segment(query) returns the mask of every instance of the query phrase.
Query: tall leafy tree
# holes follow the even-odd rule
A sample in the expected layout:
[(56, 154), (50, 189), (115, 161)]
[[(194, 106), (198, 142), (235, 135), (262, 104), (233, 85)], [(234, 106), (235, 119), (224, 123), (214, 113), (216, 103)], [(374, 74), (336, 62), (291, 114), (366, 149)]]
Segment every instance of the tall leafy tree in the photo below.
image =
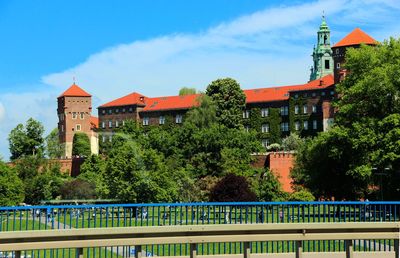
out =
[(242, 123), (242, 113), (245, 107), (245, 103), (246, 99), (244, 92), (242, 91), (238, 82), (231, 78), (225, 78), (216, 80), (210, 83), (207, 88), (206, 93), (213, 100), (216, 105), (216, 114), (219, 122), (230, 128), (237, 128), (241, 127)]
[(183, 96), (188, 95), (196, 94), (197, 92), (195, 88), (184, 87), (180, 89), (179, 92), (179, 96)]
[(321, 134), (313, 140), (307, 142), (297, 156), (296, 167), (293, 174), (296, 180), (311, 190), (316, 194), (333, 195), (338, 198), (358, 198), (370, 193), (372, 184), (379, 186), (380, 178), (374, 175), (373, 168), (380, 172), (387, 171), (383, 177), (384, 199), (398, 199), (400, 195), (397, 187), (400, 182), (400, 149), (397, 145), (400, 141), (400, 125), (399, 121), (400, 101), (400, 40), (392, 38), (375, 47), (363, 46), (357, 49), (348, 49), (346, 53), (346, 62), (345, 66), (350, 72), (345, 79), (337, 88), (339, 98), (335, 105), (337, 109), (335, 127), (329, 131)]
[(24, 190), (23, 183), (16, 173), (15, 169), (11, 168), (0, 159), (0, 206), (10, 206), (17, 205), (24, 200)]
[(32, 118), (27, 121), (25, 126), (22, 124), (18, 124), (10, 133), (8, 138), (9, 140), (9, 146), (11, 154), (11, 161), (27, 155), (43, 155), (44, 145), (44, 141), (43, 137), (44, 129), (43, 125), (39, 122)]
[(73, 140), (72, 155), (84, 156), (87, 157), (91, 155), (91, 147), (89, 137), (86, 135), (88, 134), (78, 132), (74, 134)]
[(45, 139), (45, 152), (47, 157), (51, 159), (55, 159), (61, 157), (62, 153), (62, 149), (59, 140), (58, 129), (56, 128), (55, 127)]

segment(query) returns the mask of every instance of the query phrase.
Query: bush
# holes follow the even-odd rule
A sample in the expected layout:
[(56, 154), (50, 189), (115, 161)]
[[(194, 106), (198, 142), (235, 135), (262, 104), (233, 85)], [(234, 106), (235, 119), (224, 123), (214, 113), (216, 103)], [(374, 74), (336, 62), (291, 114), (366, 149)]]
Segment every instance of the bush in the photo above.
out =
[(62, 199), (74, 200), (75, 199), (91, 199), (95, 198), (95, 185), (81, 179), (76, 179), (71, 181), (67, 182), (62, 186), (60, 191)]
[(311, 192), (307, 190), (304, 189), (299, 191), (291, 193), (289, 199), (291, 201), (314, 201), (315, 199), (315, 198)]
[(239, 202), (256, 201), (256, 194), (251, 191), (248, 183), (245, 177), (232, 174), (228, 174), (219, 181), (212, 190), (210, 197), (210, 201), (223, 202)]

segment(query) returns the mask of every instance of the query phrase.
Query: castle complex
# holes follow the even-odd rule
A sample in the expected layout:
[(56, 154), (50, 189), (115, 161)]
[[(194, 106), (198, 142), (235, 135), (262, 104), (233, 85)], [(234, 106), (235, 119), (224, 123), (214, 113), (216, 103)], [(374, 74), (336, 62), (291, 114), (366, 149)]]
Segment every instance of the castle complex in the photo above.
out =
[[(330, 41), (330, 32), (324, 17), (317, 34), (317, 44), (312, 53), (313, 61), (309, 82), (297, 85), (243, 90), (246, 96), (246, 108), (243, 112), (243, 123), (246, 130), (257, 130), (264, 148), (295, 131), (302, 136), (312, 136), (321, 131), (326, 131), (333, 122), (334, 114), (331, 102), (336, 97), (335, 90), (335, 85), (345, 77), (347, 72), (343, 67), (347, 47), (358, 47), (362, 44), (376, 45), (377, 41), (358, 28), (354, 30), (331, 48)], [(64, 149), (64, 157), (71, 158), (73, 135), (77, 132), (87, 133), (91, 142), (92, 153), (97, 154), (99, 150), (99, 142), (111, 141), (114, 130), (124, 125), (126, 120), (136, 120), (144, 126), (155, 125), (162, 126), (173, 123), (180, 124), (184, 121), (186, 112), (198, 104), (198, 94), (182, 96), (150, 97), (134, 92), (106, 103), (98, 107), (98, 119), (92, 115), (91, 95), (74, 84), (58, 97), (59, 137)]]

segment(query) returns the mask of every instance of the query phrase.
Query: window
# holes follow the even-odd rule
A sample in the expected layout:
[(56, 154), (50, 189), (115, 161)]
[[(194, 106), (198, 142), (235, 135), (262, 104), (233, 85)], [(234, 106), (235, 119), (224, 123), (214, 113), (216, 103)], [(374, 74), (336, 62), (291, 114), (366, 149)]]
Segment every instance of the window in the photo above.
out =
[(267, 139), (262, 139), (262, 145), (265, 149), (266, 148), (269, 146), (269, 140)]
[(178, 124), (182, 123), (183, 116), (181, 114), (177, 114), (179, 115), (176, 115), (176, 123)]
[(133, 112), (133, 108), (131, 107), (129, 107), (129, 112), (132, 113)]
[(160, 116), (159, 119), (159, 123), (160, 125), (164, 125), (165, 123), (165, 117), (164, 116)]
[(326, 94), (323, 90), (321, 93), (321, 96), (325, 96)]
[(105, 127), (105, 122), (103, 120), (102, 125), (103, 130), (106, 126)]
[(72, 119), (76, 119), (77, 118), (77, 114), (78, 113), (74, 112), (72, 114)]
[(112, 142), (112, 135), (110, 135), (109, 138), (109, 142)]
[(317, 120), (313, 120), (313, 129), (316, 130), (317, 128)]
[(307, 105), (303, 105), (303, 114), (307, 114), (308, 112), (308, 106)]
[(325, 69), (330, 69), (330, 61), (329, 60), (325, 60)]
[(119, 113), (119, 109), (117, 108), (115, 111), (115, 113)]
[(80, 114), (80, 119), (83, 120), (84, 118), (84, 113), (82, 111)]
[(294, 95), (295, 99), (296, 99), (300, 96), (297, 94)]
[(312, 105), (312, 113), (317, 113), (317, 106), (316, 105)]
[(305, 98), (309, 96), (307, 95), (309, 94), (305, 93), (303, 95)]
[(144, 117), (143, 120), (143, 125), (145, 126), (149, 125), (149, 117)]
[(340, 69), (340, 63), (337, 63), (336, 68), (339, 69)]
[(113, 127), (113, 123), (110, 119), (109, 124), (109, 128), (112, 128)]
[(112, 109), (109, 109), (108, 112), (110, 114), (112, 114)]
[(82, 125), (78, 124), (76, 126), (76, 131), (81, 131), (81, 126)]
[(125, 120), (122, 121), (122, 126), (125, 126)]
[(261, 129), (263, 133), (268, 133), (269, 131), (269, 124), (263, 124)]
[(246, 132), (249, 132), (250, 130), (250, 126), (246, 125), (245, 124), (244, 128)]
[(299, 106), (297, 105), (296, 104), (294, 110), (295, 114), (299, 114)]
[(330, 91), (330, 95), (334, 95), (334, 91), (332, 91), (334, 90)]
[(281, 106), (280, 112), (281, 116), (288, 115), (288, 106), (283, 106), (282, 108)]
[(304, 121), (303, 124), (303, 128), (304, 130), (308, 130), (308, 121)]
[(312, 94), (312, 97), (316, 97), (316, 93), (314, 91)]
[(104, 108), (102, 111), (102, 114), (106, 114), (106, 110)]
[(336, 54), (339, 54), (339, 49), (336, 49)]
[(124, 108), (122, 108), (122, 113), (125, 113), (126, 111), (126, 109)]
[(269, 114), (269, 109), (267, 108), (262, 108), (261, 111), (261, 116), (263, 117), (267, 117)]
[(118, 120), (115, 122), (115, 126), (118, 128), (119, 127), (119, 123)]
[(243, 110), (243, 117), (244, 119), (248, 119), (250, 115), (250, 111), (249, 110), (245, 110), (244, 112)]
[(285, 122), (281, 123), (281, 131), (284, 132), (288, 132), (289, 130), (289, 126), (288, 122)]
[(300, 123), (301, 122), (297, 121), (295, 123), (295, 130), (298, 131), (300, 130)]
[(106, 138), (103, 134), (102, 136), (102, 142), (104, 143), (106, 140)]

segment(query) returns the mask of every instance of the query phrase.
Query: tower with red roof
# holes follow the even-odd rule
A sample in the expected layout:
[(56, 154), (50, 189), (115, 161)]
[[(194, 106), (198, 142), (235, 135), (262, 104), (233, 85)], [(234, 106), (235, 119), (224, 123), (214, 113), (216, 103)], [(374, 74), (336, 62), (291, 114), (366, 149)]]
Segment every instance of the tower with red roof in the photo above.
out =
[(82, 132), (87, 134), (90, 140), (92, 154), (98, 154), (98, 142), (96, 130), (98, 126), (98, 118), (91, 115), (92, 108), (91, 95), (74, 83), (64, 92), (57, 98), (58, 104), (57, 112), (59, 120), (58, 124), (59, 138), (60, 143), (62, 146), (62, 158), (72, 158), (72, 153), (73, 137), (76, 132)]
[(369, 45), (373, 46), (378, 44), (378, 42), (366, 33), (359, 28), (355, 28), (355, 29), (338, 42), (332, 47), (334, 63), (334, 80), (335, 84), (336, 84), (343, 80), (346, 75), (347, 71), (343, 66), (345, 59), (346, 52), (347, 48), (358, 48), (362, 44)]

